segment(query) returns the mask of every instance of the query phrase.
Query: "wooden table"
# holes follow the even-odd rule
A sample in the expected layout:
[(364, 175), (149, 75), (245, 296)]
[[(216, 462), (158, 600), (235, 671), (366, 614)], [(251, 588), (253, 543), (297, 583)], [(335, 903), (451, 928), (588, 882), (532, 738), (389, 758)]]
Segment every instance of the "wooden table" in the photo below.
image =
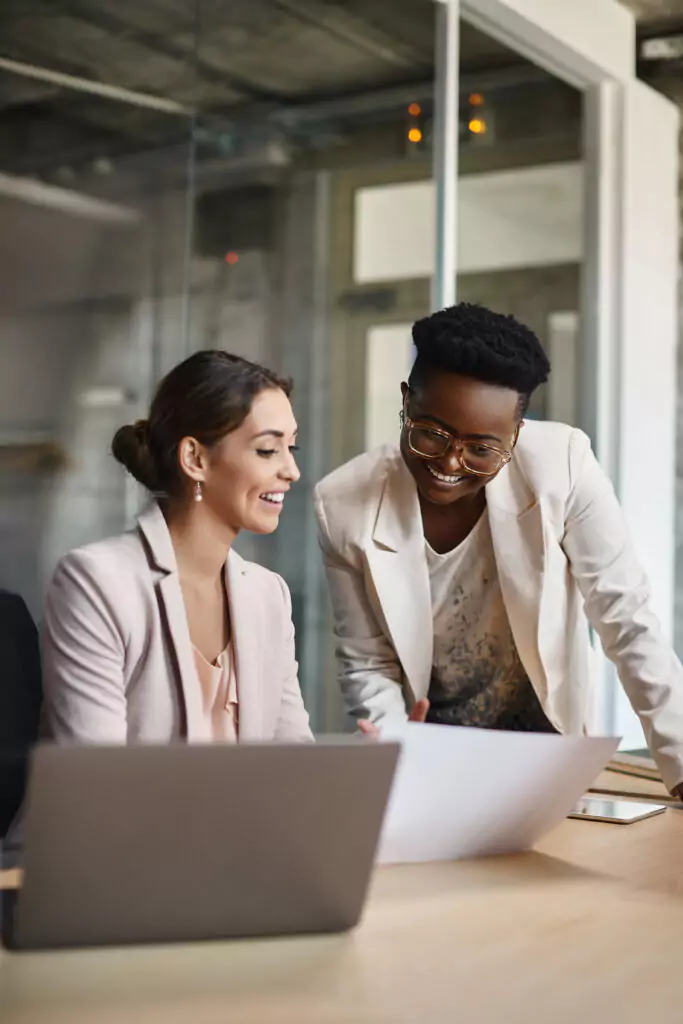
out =
[[(533, 851), (513, 857), (377, 869), (363, 922), (353, 933), (337, 936), (35, 954), (0, 953), (0, 1021), (4, 1024), (220, 1024), (233, 1021), (242, 1024), (323, 1024), (327, 1022), (502, 1024), (642, 1024), (648, 1020), (683, 1021), (683, 812), (669, 809), (664, 815), (627, 826), (567, 820)], [(4, 884), (17, 883), (6, 872)]]

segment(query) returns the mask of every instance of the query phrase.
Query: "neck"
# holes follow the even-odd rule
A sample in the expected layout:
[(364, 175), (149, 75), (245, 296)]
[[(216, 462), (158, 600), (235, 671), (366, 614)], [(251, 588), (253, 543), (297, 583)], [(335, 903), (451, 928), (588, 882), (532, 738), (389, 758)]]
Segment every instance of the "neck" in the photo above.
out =
[(439, 553), (445, 553), (463, 541), (469, 534), (480, 518), (486, 505), (485, 493), (483, 489), (470, 498), (462, 498), (450, 505), (440, 506), (420, 500), (424, 534), (431, 547)]
[(170, 504), (163, 510), (165, 516), (175, 553), (180, 577), (201, 582), (215, 581), (221, 577), (228, 553), (238, 533), (216, 518), (205, 502), (199, 503), (192, 502), (183, 504)]
[(441, 524), (457, 523), (463, 520), (470, 520), (481, 515), (486, 505), (486, 498), (484, 488), (470, 497), (463, 497), (451, 504), (440, 505), (424, 501), (420, 495), (420, 503), (423, 515)]

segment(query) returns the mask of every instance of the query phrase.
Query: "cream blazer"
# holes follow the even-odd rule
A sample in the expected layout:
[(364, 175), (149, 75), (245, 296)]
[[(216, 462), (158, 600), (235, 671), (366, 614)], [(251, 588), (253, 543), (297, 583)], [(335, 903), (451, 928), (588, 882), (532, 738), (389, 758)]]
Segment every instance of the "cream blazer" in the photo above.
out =
[[(111, 743), (165, 743), (179, 738), (192, 742), (209, 741), (175, 556), (168, 528), (158, 505), (154, 502), (139, 519), (135, 530), (71, 552), (59, 563), (47, 596), (42, 638), (46, 728), (56, 740)], [(289, 590), (278, 576), (230, 551), (225, 569), (238, 681), (240, 740), (309, 740), (311, 734), (298, 683)]]
[[(562, 733), (590, 732), (595, 702), (595, 660), (588, 623), (595, 629), (643, 725), (646, 738), (670, 789), (683, 781), (683, 670), (650, 607), (649, 584), (636, 556), (610, 482), (595, 459), (586, 435), (561, 424), (528, 422), (522, 431), (513, 461), (486, 487), (489, 521), (503, 598), (519, 654), (548, 720)], [(433, 658), (433, 623), (422, 522), (416, 487), (395, 444), (355, 458), (323, 480), (315, 490), (315, 506), (334, 615), (339, 682), (350, 714), (376, 721), (405, 719), (406, 706), (428, 694)]]

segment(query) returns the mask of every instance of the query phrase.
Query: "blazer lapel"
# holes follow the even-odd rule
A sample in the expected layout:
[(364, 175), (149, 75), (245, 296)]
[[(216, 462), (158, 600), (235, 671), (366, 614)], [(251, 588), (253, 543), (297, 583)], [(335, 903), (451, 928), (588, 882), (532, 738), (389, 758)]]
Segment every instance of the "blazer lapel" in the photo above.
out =
[(416, 487), (399, 453), (390, 460), (371, 543), (367, 552), (369, 570), (389, 635), (415, 699), (426, 696), (430, 683), (433, 652), (433, 630), (429, 578), (425, 553), (422, 521)]
[(157, 590), (165, 618), (180, 689), (180, 694), (185, 714), (185, 726), (187, 741), (196, 742), (210, 739), (203, 712), (201, 694), (197, 676), (185, 607), (180, 586), (176, 559), (167, 525), (156, 501), (138, 518), (138, 527), (145, 539), (154, 564), (163, 574), (157, 585)]
[[(424, 549), (424, 534), (416, 487), (398, 451), (390, 460), (372, 538), (367, 553), (370, 574), (392, 643), (416, 699), (427, 695), (433, 657), (433, 625), (428, 570)], [(543, 584), (546, 554), (542, 508), (515, 460), (485, 488), (492, 540), (503, 598), (518, 652), (532, 683), (543, 701), (547, 693), (547, 678), (541, 654), (540, 638), (543, 609)]]
[(540, 633), (545, 565), (545, 545), (542, 509), (515, 460), (486, 487), (487, 504), (492, 540), (502, 594), (511, 629), (520, 658), (539, 697), (543, 701), (547, 695), (547, 679), (540, 650)]
[(248, 565), (236, 552), (230, 551), (226, 565), (226, 586), (230, 611), (232, 640), (234, 648), (239, 706), (239, 740), (256, 739), (263, 736), (263, 682), (261, 672), (262, 652), (265, 641), (261, 612), (261, 604), (258, 593), (253, 592)]

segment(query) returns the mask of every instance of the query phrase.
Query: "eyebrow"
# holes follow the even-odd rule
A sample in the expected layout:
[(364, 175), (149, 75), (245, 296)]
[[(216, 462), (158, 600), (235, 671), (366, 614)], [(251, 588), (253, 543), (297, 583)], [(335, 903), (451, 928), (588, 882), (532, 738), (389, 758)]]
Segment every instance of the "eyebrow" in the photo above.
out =
[[(252, 437), (252, 440), (256, 440), (263, 437), (273, 437), (278, 439), (282, 439), (286, 436), (283, 431), (272, 429), (266, 429), (257, 434)], [(298, 426), (293, 432), (293, 436), (296, 436), (298, 432)]]
[(424, 414), (424, 419), (433, 422), (449, 433), (457, 437), (470, 440), (478, 440), (484, 442), (490, 441), (500, 445), (504, 442), (498, 437), (494, 435), (480, 434), (467, 434), (461, 435), (450, 425), (436, 417), (430, 414)]

